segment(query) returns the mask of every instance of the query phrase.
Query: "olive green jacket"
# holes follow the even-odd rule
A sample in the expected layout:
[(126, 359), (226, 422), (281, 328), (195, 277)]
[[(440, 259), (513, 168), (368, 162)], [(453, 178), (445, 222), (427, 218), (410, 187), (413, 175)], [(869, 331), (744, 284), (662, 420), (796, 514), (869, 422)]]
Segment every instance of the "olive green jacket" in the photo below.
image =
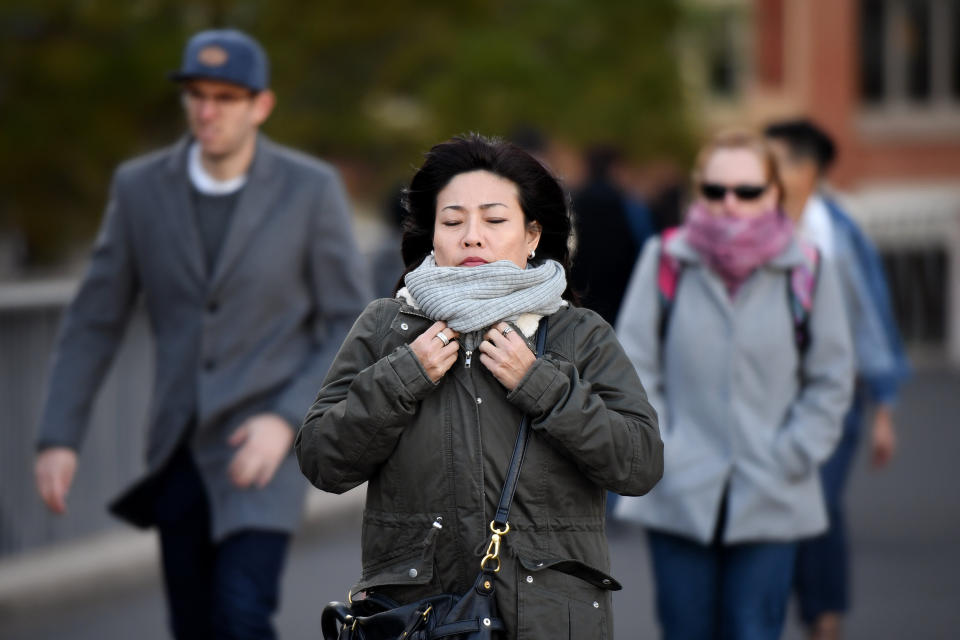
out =
[(472, 585), (491, 536), (489, 529), (523, 413), (531, 415), (531, 434), (501, 553), (502, 566), (496, 585), (498, 606), (511, 638), (612, 638), (610, 591), (620, 587), (610, 575), (604, 520), (605, 490), (636, 496), (648, 492), (662, 476), (663, 452), (655, 415), (632, 365), (623, 352), (611, 327), (592, 311), (566, 306), (550, 317), (545, 353), (509, 394), (475, 356), (468, 367), (465, 353), (437, 384), (433, 384), (408, 345), (433, 323), (400, 299), (381, 299), (370, 304), (351, 330), (297, 436), (295, 447), (302, 471), (316, 487), (338, 494), (368, 481), (362, 536), (363, 573), (351, 594), (374, 590), (402, 602), (442, 592), (462, 593)]

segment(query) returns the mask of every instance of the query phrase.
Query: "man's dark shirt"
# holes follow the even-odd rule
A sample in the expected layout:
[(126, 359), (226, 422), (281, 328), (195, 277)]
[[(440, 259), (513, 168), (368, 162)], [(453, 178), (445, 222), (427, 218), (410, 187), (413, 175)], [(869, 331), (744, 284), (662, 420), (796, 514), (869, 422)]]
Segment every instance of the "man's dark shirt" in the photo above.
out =
[(211, 195), (202, 193), (195, 188), (191, 188), (197, 225), (203, 247), (208, 276), (212, 275), (214, 266), (227, 234), (242, 188), (232, 193), (221, 195)]

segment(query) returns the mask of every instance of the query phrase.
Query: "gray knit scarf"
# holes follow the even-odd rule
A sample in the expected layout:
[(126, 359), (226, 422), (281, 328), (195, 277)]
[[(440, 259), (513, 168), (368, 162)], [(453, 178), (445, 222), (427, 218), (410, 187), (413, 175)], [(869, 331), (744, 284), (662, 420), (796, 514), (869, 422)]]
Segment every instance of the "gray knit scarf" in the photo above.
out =
[(421, 311), (432, 320), (444, 320), (449, 327), (461, 333), (461, 340), (466, 348), (472, 350), (482, 337), (470, 335), (501, 321), (515, 322), (522, 313), (533, 313), (541, 316), (554, 314), (562, 304), (562, 295), (567, 286), (563, 266), (553, 260), (546, 260), (539, 266), (522, 269), (511, 261), (502, 260), (474, 267), (437, 267), (433, 255), (428, 255), (420, 266), (406, 275), (404, 281), (407, 289)]

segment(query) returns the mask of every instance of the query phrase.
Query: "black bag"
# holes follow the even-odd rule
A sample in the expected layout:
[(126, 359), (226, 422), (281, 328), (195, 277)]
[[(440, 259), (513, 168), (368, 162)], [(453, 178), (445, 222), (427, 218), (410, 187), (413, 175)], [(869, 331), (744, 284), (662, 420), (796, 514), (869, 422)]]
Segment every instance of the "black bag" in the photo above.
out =
[[(494, 595), (496, 574), (500, 569), (500, 544), (503, 536), (509, 532), (508, 515), (515, 491), (526, 446), (529, 427), (529, 416), (523, 417), (495, 517), (490, 526), (492, 533), (487, 552), (480, 563), (480, 571), (471, 589), (462, 595), (444, 594), (429, 597), (402, 606), (376, 593), (367, 594), (365, 598), (349, 603), (331, 602), (324, 608), (321, 618), (321, 629), (324, 640), (492, 640), (499, 637), (505, 626), (497, 613)], [(542, 317), (537, 333), (536, 356), (542, 357), (546, 338), (547, 318)]]
[(471, 589), (463, 595), (443, 594), (426, 598), (410, 604), (399, 606), (383, 596), (372, 595), (349, 606), (343, 603), (333, 602), (325, 607), (320, 620), (324, 640), (424, 640), (438, 638), (465, 640), (491, 640), (496, 637), (493, 633), (504, 630), (503, 622), (497, 617), (494, 596), (495, 574), (491, 571), (481, 571)]

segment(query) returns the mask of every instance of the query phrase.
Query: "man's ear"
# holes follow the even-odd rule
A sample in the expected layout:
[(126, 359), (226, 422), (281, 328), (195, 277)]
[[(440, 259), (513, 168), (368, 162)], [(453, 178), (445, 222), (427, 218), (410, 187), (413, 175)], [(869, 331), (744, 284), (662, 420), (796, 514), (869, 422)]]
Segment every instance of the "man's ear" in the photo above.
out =
[(267, 89), (257, 93), (254, 97), (254, 120), (258, 126), (265, 122), (274, 109), (276, 102), (276, 96), (272, 90)]

